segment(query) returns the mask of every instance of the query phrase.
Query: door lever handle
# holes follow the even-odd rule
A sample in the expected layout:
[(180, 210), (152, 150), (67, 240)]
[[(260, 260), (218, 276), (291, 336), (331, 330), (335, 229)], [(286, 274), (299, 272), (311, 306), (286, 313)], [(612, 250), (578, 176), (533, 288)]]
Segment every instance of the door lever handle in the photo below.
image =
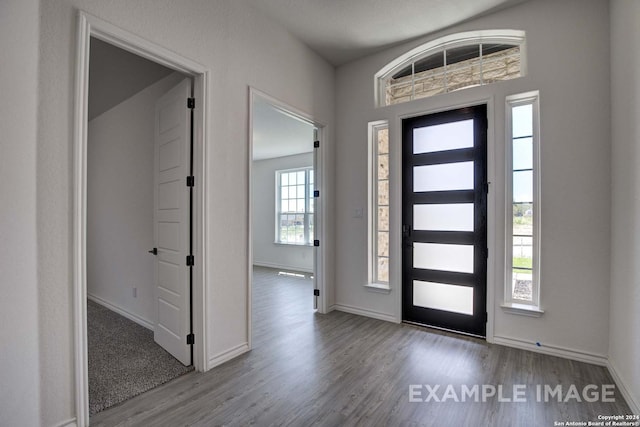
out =
[(150, 253), (154, 255), (157, 255), (158, 253), (158, 252), (157, 248), (153, 248), (152, 250), (148, 251)]

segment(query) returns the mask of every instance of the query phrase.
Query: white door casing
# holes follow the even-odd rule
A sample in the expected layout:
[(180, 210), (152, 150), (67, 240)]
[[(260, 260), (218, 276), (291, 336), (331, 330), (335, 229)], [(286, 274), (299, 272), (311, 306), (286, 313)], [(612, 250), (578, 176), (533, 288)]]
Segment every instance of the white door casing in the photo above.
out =
[(190, 150), (191, 114), (186, 102), (191, 94), (191, 80), (186, 78), (157, 101), (155, 111), (154, 150), (154, 237), (157, 253), (155, 264), (155, 305), (156, 315), (154, 333), (154, 340), (183, 364), (188, 366), (192, 363), (190, 345), (187, 344), (187, 335), (191, 332), (190, 311), (190, 269), (187, 265), (187, 257), (190, 253), (190, 212), (189, 189), (186, 184), (186, 178), (190, 173)]

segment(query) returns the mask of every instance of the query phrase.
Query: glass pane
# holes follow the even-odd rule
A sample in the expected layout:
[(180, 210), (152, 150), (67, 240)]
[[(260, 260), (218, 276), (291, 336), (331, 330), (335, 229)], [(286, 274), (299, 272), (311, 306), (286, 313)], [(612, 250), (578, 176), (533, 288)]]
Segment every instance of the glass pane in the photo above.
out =
[(459, 63), (465, 61), (470, 62), (474, 59), (478, 59), (479, 63), (480, 49), (480, 45), (472, 45), (470, 46), (464, 46), (456, 48), (446, 50), (446, 58), (447, 68), (451, 65)]
[(314, 216), (313, 214), (309, 214), (309, 237), (311, 243), (314, 239)]
[(378, 232), (377, 241), (377, 255), (379, 256), (383, 256), (388, 257), (389, 255), (389, 233), (387, 232)]
[(413, 153), (415, 154), (457, 149), (470, 147), (474, 146), (473, 119), (418, 128), (413, 130)]
[(388, 131), (387, 127), (382, 129), (378, 129), (377, 131), (378, 153), (379, 154), (385, 154), (389, 152), (388, 141)]
[(305, 184), (305, 171), (298, 171), (297, 174), (297, 184)]
[(309, 183), (312, 184), (314, 183), (314, 172), (313, 170), (309, 170)]
[(422, 204), (414, 205), (413, 229), (418, 230), (447, 231), (474, 231), (474, 203), (466, 203), (464, 204)]
[(281, 176), (281, 185), (284, 186), (288, 185), (288, 179), (289, 177), (287, 173), (282, 173)]
[[(441, 69), (444, 67), (444, 52), (439, 52), (432, 55), (421, 59), (415, 62), (415, 72), (416, 74), (425, 72), (426, 71)], [(437, 70), (441, 72), (443, 70)]]
[(388, 231), (389, 229), (389, 208), (387, 207), (379, 207), (378, 210), (378, 230), (381, 231)]
[(512, 144), (513, 150), (513, 170), (524, 169), (533, 169), (533, 145), (532, 138), (515, 139)]
[(532, 247), (533, 241), (533, 237), (523, 236), (516, 236), (513, 237), (513, 247), (512, 249), (513, 265), (514, 270), (521, 268), (525, 272), (531, 273), (533, 251)]
[(414, 192), (429, 191), (441, 191), (474, 189), (474, 161), (468, 162), (452, 163), (414, 167), (413, 171), (414, 175)]
[(288, 212), (296, 212), (296, 200), (294, 199), (295, 200), (290, 200), (288, 203)]
[(533, 204), (529, 203), (518, 203), (513, 205), (513, 219), (513, 236), (518, 235), (533, 236)]
[(389, 182), (386, 180), (382, 180), (378, 182), (378, 205), (386, 206), (389, 205), (389, 190), (388, 192)]
[(303, 199), (297, 199), (297, 207), (296, 211), (299, 212), (305, 212), (305, 200)]
[(303, 185), (297, 185), (296, 198), (305, 198), (305, 186)]
[(281, 199), (288, 199), (289, 197), (289, 187), (282, 187), (281, 192)]
[(481, 70), (479, 62), (479, 58), (471, 61), (458, 63), (447, 67), (447, 91), (450, 92), (469, 87), (481, 85)]
[(474, 245), (437, 244), (433, 243), (419, 243), (415, 242), (413, 252), (413, 264), (414, 268), (448, 271), (468, 273), (473, 273), (474, 269)]
[(281, 203), (281, 212), (287, 212), (288, 210), (288, 202), (287, 200), (283, 200)]
[(389, 282), (389, 262), (388, 258), (384, 257), (378, 257), (377, 262), (377, 281), (382, 282)]
[(414, 280), (413, 283), (413, 305), (428, 308), (441, 310), (469, 315), (473, 315), (473, 288), (464, 286)]
[(378, 158), (378, 179), (388, 179), (389, 173), (389, 156), (387, 155), (379, 155)]
[(513, 138), (533, 135), (532, 124), (532, 104), (527, 104), (513, 107), (512, 112), (512, 118)]
[(518, 172), (513, 172), (513, 199), (514, 203), (526, 202), (530, 203), (533, 202), (533, 171), (520, 171)]
[(288, 185), (296, 185), (296, 173), (288, 173)]

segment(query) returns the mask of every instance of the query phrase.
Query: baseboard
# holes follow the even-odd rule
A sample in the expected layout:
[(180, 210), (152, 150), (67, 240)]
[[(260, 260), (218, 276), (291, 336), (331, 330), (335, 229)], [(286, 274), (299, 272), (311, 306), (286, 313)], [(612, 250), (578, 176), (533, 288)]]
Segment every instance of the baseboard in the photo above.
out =
[(589, 353), (573, 349), (556, 346), (544, 345), (545, 344), (539, 345), (537, 343), (509, 337), (503, 337), (493, 335), (493, 344), (503, 345), (509, 347), (521, 349), (563, 358), (602, 366), (607, 366), (608, 361), (607, 356)]
[(77, 419), (75, 418), (70, 419), (65, 421), (63, 421), (52, 426), (53, 427), (77, 427)]
[(208, 363), (207, 370), (211, 369), (228, 361), (250, 350), (248, 343), (243, 343), (227, 350), (219, 353), (208, 359)]
[(256, 261), (254, 260), (253, 264), (254, 266), (270, 268), (288, 271), (309, 273), (313, 275), (313, 269), (302, 268), (297, 266), (290, 266), (279, 264), (266, 262)]
[(130, 312), (123, 308), (113, 304), (101, 298), (90, 294), (86, 296), (88, 299), (109, 309), (127, 318), (144, 327), (153, 331), (155, 325), (137, 315)]
[(377, 319), (395, 323), (399, 323), (398, 322), (395, 316), (389, 314), (376, 311), (353, 306), (341, 304), (335, 304), (330, 307), (330, 310), (335, 310)]
[(640, 415), (640, 406), (639, 402), (632, 394), (616, 368), (615, 364), (609, 358), (607, 365), (607, 367), (617, 386), (631, 410), (632, 414)]

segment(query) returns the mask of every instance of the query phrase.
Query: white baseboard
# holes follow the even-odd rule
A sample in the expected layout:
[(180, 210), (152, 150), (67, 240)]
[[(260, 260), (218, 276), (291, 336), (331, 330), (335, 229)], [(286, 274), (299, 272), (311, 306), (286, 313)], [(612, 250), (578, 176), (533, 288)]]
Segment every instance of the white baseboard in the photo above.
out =
[(617, 386), (631, 410), (632, 414), (640, 415), (640, 406), (639, 402), (632, 394), (624, 381), (618, 371), (614, 363), (609, 358), (607, 365), (607, 367)]
[(144, 327), (153, 331), (154, 329), (154, 324), (143, 318), (135, 314), (130, 312), (125, 309), (94, 295), (89, 295), (86, 295), (88, 299), (109, 309), (127, 318)]
[(267, 262), (257, 261), (254, 260), (253, 264), (254, 266), (270, 268), (296, 272), (301, 272), (313, 274), (314, 273), (313, 268), (310, 269), (302, 267), (296, 266), (290, 266), (279, 264)]
[(211, 369), (228, 361), (250, 350), (248, 343), (244, 343), (224, 351), (217, 354), (208, 359), (208, 363), (207, 370)]
[(75, 418), (70, 419), (56, 424), (52, 427), (77, 427), (77, 419)]
[(330, 311), (335, 310), (363, 316), (377, 319), (395, 323), (399, 323), (394, 315), (393, 315), (376, 311), (353, 306), (342, 304), (335, 304), (330, 307)]
[(556, 346), (544, 345), (538, 345), (534, 342), (509, 337), (493, 336), (493, 343), (506, 346), (535, 352), (559, 357), (572, 360), (603, 366), (607, 366), (608, 358), (603, 355), (589, 353), (573, 349)]

